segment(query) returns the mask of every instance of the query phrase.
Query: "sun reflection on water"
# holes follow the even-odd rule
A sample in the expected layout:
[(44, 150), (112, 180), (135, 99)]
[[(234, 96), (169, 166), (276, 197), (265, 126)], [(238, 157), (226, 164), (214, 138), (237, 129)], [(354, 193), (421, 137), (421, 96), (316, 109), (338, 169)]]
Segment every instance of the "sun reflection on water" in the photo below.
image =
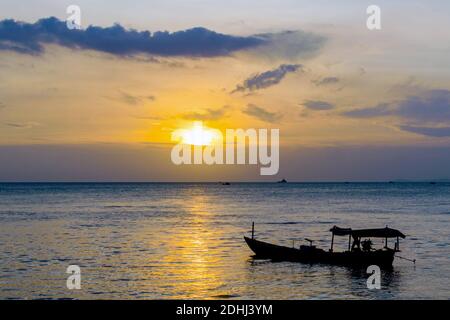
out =
[(162, 265), (157, 274), (153, 274), (154, 280), (164, 279), (165, 285), (178, 292), (172, 298), (180, 298), (184, 297), (197, 298), (211, 296), (211, 292), (215, 292), (223, 285), (226, 278), (223, 268), (223, 259), (224, 253), (222, 241), (226, 228), (221, 228), (213, 225), (213, 215), (215, 214), (207, 209), (212, 200), (204, 195), (193, 195), (185, 198), (182, 212), (183, 211), (185, 215), (182, 222), (173, 227), (170, 232), (165, 234), (165, 253), (161, 262)]

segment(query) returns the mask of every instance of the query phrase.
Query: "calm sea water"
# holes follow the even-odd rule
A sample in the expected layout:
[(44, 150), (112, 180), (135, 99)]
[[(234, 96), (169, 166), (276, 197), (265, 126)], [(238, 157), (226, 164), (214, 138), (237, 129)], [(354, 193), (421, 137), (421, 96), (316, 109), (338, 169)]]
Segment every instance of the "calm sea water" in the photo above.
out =
[[(46, 298), (105, 299), (109, 298), (132, 299), (204, 298), (265, 299), (450, 299), (450, 239), (450, 184), (406, 183), (374, 183), (234, 184), (227, 186), (216, 184), (162, 184), (0, 184), (0, 299), (39, 299)], [(390, 227), (399, 229), (408, 236), (401, 244), (401, 256), (417, 260), (415, 265), (405, 260), (395, 259), (393, 272), (382, 272), (381, 290), (367, 290), (365, 270), (354, 270), (343, 267), (254, 260), (243, 239), (243, 234), (249, 234), (252, 220), (256, 223), (256, 238), (292, 246), (292, 239), (313, 238), (318, 246), (328, 249), (331, 237), (327, 230), (334, 225), (357, 228)], [(82, 278), (81, 290), (67, 290), (65, 269), (72, 264), (80, 265)], [(337, 241), (337, 248), (346, 249), (346, 238)], [(375, 245), (380, 245), (383, 240), (375, 240)]]

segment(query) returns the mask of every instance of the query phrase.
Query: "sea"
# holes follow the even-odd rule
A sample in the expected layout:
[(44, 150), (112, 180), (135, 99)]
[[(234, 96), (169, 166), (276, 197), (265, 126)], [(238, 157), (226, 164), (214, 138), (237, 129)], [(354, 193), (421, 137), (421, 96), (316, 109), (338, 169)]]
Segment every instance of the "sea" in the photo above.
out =
[[(0, 299), (445, 299), (450, 299), (450, 183), (416, 183), (402, 182), (380, 183), (331, 183), (233, 183), (226, 185), (219, 183), (0, 183)], [(255, 238), (286, 246), (307, 245), (305, 238), (314, 240), (313, 244), (326, 250), (330, 247), (332, 227), (381, 228), (388, 226), (404, 233), (393, 269), (388, 271), (381, 270), (379, 289), (368, 287), (368, 270), (339, 266), (317, 265), (254, 259), (242, 237), (251, 233), (251, 222), (255, 222)], [(334, 250), (347, 250), (347, 237), (335, 237)], [(72, 265), (79, 267), (79, 289), (73, 288), (73, 274), (69, 272)], [(371, 239), (375, 247), (382, 247), (385, 239)], [(393, 248), (394, 239), (388, 243)]]

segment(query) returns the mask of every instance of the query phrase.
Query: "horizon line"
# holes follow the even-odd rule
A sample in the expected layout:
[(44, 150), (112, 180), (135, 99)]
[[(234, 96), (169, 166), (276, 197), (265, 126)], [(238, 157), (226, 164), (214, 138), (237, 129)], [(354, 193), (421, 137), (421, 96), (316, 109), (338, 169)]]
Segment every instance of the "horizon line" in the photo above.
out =
[(152, 183), (156, 184), (173, 183), (184, 183), (188, 184), (193, 183), (211, 184), (230, 183), (250, 183), (273, 184), (271, 183), (280, 184), (290, 184), (313, 183), (340, 183), (344, 184), (349, 183), (428, 183), (432, 182), (437, 183), (450, 183), (450, 178), (442, 178), (440, 179), (425, 179), (415, 180), (411, 179), (375, 180), (322, 180), (288, 181), (284, 183), (280, 183), (280, 180), (269, 181), (241, 180), (228, 180), (206, 181), (135, 181), (131, 180), (127, 181), (108, 180), (104, 181), (94, 181), (90, 180), (82, 181), (53, 181), (55, 180), (45, 181), (41, 180), (37, 181), (0, 181), (0, 184), (21, 184), (19, 183), (28, 184), (59, 184), (57, 183), (76, 184), (94, 183), (103, 184), (148, 184)]

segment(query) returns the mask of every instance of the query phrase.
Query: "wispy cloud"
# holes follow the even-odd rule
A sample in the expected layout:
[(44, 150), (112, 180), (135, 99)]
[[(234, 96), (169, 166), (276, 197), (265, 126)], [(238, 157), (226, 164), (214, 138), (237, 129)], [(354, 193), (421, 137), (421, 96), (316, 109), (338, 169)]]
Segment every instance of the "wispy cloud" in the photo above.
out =
[(363, 108), (347, 111), (342, 113), (344, 116), (355, 118), (368, 118), (379, 117), (388, 116), (393, 114), (393, 111), (389, 104), (385, 103), (382, 103), (377, 105), (369, 107)]
[(242, 91), (253, 91), (266, 88), (277, 84), (281, 82), (284, 77), (289, 73), (292, 73), (298, 71), (303, 71), (303, 66), (300, 64), (282, 64), (277, 68), (254, 75), (245, 80), (244, 80), (243, 84), (237, 86), (231, 93)]
[(337, 77), (324, 77), (324, 78), (316, 80), (312, 80), (313, 83), (317, 86), (321, 86), (335, 84), (339, 82), (341, 80)]
[(329, 110), (335, 108), (335, 105), (324, 101), (316, 100), (306, 100), (302, 105), (311, 110)]
[(22, 128), (27, 129), (35, 127), (42, 125), (41, 124), (37, 122), (8, 122), (3, 125), (5, 125), (9, 127), (18, 128)]
[(274, 123), (278, 121), (282, 118), (282, 114), (270, 112), (261, 107), (257, 106), (253, 104), (248, 104), (246, 108), (242, 112), (248, 115), (256, 118), (263, 121), (271, 123)]
[(245, 37), (222, 34), (200, 27), (174, 32), (159, 31), (152, 33), (148, 31), (139, 31), (131, 29), (126, 29), (119, 24), (109, 27), (90, 26), (85, 30), (68, 29), (65, 22), (53, 17), (41, 19), (34, 23), (20, 22), (10, 19), (0, 21), (0, 50), (10, 50), (20, 53), (38, 55), (44, 53), (44, 44), (54, 44), (75, 49), (87, 49), (99, 51), (121, 56), (130, 56), (138, 54), (147, 54), (163, 56), (180, 56), (203, 57), (225, 56), (237, 51), (255, 47), (266, 43), (270, 40), (261, 37), (251, 36)]
[(146, 96), (138, 95), (133, 95), (129, 93), (124, 92), (120, 92), (120, 96), (119, 99), (125, 103), (131, 105), (138, 105), (145, 102), (146, 101), (153, 101), (157, 98), (155, 96), (151, 95)]
[(250, 50), (256, 52), (258, 56), (264, 57), (270, 60), (281, 59), (284, 61), (298, 61), (299, 58), (308, 58), (317, 55), (323, 47), (327, 39), (325, 36), (318, 34), (301, 30), (292, 30), (288, 31), (284, 31), (276, 33), (268, 33), (255, 35), (255, 37), (264, 40), (263, 44)]
[(189, 120), (201, 120), (205, 121), (212, 120), (218, 120), (226, 115), (226, 113), (229, 108), (229, 106), (223, 106), (222, 108), (214, 109), (208, 108), (203, 112), (193, 112), (182, 115), (182, 118)]

